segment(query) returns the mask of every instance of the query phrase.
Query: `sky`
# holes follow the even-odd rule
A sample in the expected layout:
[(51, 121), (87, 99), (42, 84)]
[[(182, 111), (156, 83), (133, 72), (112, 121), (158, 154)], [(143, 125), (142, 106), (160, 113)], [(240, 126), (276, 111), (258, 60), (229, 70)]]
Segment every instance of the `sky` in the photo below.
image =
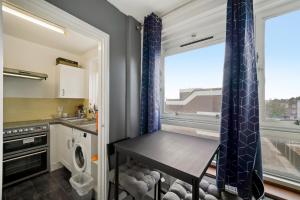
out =
[[(265, 93), (266, 99), (283, 98), (288, 98), (300, 96), (300, 11), (296, 11), (267, 20), (265, 28), (265, 76), (266, 86)], [(211, 88), (222, 87), (223, 75), (223, 68), (225, 52), (225, 43), (219, 44), (182, 53), (166, 57), (165, 60), (165, 99), (179, 98), (179, 89), (194, 88)]]

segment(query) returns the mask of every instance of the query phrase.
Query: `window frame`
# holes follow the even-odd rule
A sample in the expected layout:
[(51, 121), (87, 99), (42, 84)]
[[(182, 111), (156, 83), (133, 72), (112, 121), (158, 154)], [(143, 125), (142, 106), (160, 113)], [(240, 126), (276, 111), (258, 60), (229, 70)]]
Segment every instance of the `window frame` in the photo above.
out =
[[(272, 8), (256, 13), (254, 18), (255, 22), (256, 51), (257, 55), (257, 73), (259, 88), (259, 103), (260, 111), (259, 115), (260, 121), (260, 126), (261, 130), (280, 131), (291, 134), (284, 134), (288, 138), (295, 137), (295, 134), (300, 134), (300, 126), (293, 126), (273, 121), (265, 120), (265, 24), (268, 19), (289, 13), (295, 11), (300, 10), (300, 1), (297, 2), (287, 3), (286, 5), (276, 8)], [(223, 35), (211, 41), (194, 45), (190, 48), (186, 48), (173, 50), (165, 50), (162, 46), (161, 62), (160, 73), (161, 77), (160, 81), (161, 109), (161, 118), (162, 124), (165, 124), (178, 126), (182, 126), (219, 132), (220, 126), (220, 120), (215, 117), (207, 116), (198, 116), (194, 114), (183, 114), (165, 113), (164, 101), (165, 99), (165, 79), (164, 75), (165, 61), (165, 57), (192, 50), (207, 47), (216, 44), (221, 43), (225, 41), (225, 31)], [(277, 175), (264, 171), (264, 179), (266, 180), (286, 187), (295, 189), (299, 191), (300, 182), (290, 181), (292, 180), (280, 176), (280, 174)]]

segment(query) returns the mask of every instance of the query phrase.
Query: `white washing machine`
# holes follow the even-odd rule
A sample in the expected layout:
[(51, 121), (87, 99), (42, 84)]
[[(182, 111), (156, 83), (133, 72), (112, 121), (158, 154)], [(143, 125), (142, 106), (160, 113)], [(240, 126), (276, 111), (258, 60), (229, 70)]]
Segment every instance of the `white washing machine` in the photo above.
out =
[(79, 130), (74, 129), (73, 135), (74, 139), (74, 144), (72, 152), (73, 165), (73, 169), (72, 174), (73, 175), (83, 172), (85, 172), (91, 175), (91, 135), (87, 133), (85, 133)]

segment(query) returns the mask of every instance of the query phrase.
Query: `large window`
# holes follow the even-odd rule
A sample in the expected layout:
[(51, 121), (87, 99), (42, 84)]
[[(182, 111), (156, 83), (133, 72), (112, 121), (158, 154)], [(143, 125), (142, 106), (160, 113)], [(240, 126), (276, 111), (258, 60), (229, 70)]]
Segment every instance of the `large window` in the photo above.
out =
[[(300, 79), (300, 26), (296, 26), (296, 22), (300, 22), (300, 11), (292, 12), (265, 20), (262, 24), (256, 24), (256, 30), (263, 31), (264, 39), (256, 46), (259, 48), (264, 45), (264, 49), (258, 49), (260, 62), (258, 67), (261, 69), (258, 73), (260, 91), (261, 115), (261, 136), (264, 173), (272, 176), (300, 183)], [(225, 50), (224, 43), (205, 47), (199, 49), (165, 57), (164, 72), (164, 92), (162, 116), (163, 129), (188, 134), (217, 138), (219, 134), (221, 103), (224, 57)], [(264, 60), (263, 64), (260, 59)]]
[(279, 130), (262, 130), (263, 158), (264, 167), (267, 172), (274, 174), (300, 182), (300, 134), (299, 130), (300, 110), (300, 37), (300, 26), (295, 26), (295, 22), (300, 21), (300, 11), (298, 11), (276, 17), (265, 21), (265, 109), (265, 116), (263, 116), (266, 123), (270, 122), (274, 125), (279, 126), (286, 127), (286, 129), (296, 129), (290, 132), (283, 129)]
[(188, 114), (215, 116), (219, 115), (221, 107), (222, 81), (223, 79), (224, 47), (224, 43), (193, 50), (188, 52), (165, 57), (165, 88), (164, 111), (167, 113)]

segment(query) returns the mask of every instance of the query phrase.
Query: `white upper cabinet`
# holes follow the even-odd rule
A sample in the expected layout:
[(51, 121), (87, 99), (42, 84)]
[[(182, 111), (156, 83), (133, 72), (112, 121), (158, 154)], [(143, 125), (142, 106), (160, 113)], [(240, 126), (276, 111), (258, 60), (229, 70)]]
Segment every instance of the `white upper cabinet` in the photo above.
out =
[(78, 68), (60, 64), (56, 66), (57, 70), (57, 97), (60, 98), (87, 98), (87, 93), (88, 87), (87, 89), (86, 74), (86, 70), (82, 68)]

